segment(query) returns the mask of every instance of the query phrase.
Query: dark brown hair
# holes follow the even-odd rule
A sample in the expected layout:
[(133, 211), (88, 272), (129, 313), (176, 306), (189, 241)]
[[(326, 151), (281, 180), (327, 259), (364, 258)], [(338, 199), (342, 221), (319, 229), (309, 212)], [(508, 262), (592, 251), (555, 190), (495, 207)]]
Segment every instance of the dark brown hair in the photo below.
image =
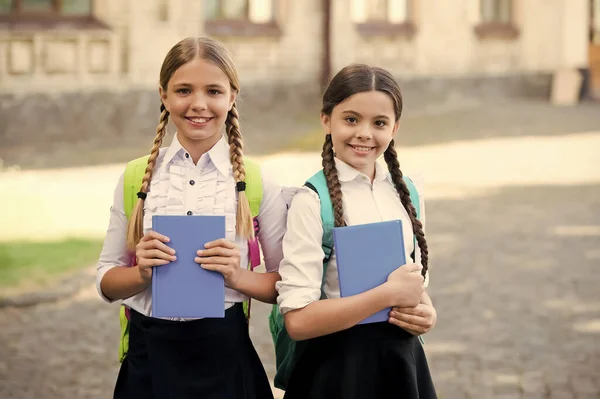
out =
[[(212, 63), (220, 68), (228, 78), (232, 91), (239, 93), (240, 87), (238, 76), (231, 55), (218, 41), (205, 37), (194, 38), (190, 37), (179, 42), (173, 46), (164, 59), (160, 72), (160, 87), (166, 91), (170, 80), (174, 73), (183, 65), (195, 59), (200, 58)], [(230, 147), (230, 160), (233, 167), (234, 178), (236, 182), (245, 182), (245, 170), (243, 158), (243, 144), (240, 129), (238, 112), (234, 102), (225, 122), (226, 132)], [(156, 161), (166, 130), (169, 114), (164, 105), (160, 105), (161, 114), (153, 144), (140, 191), (147, 194)], [(238, 191), (238, 208), (236, 214), (236, 231), (239, 236), (252, 239), (254, 235), (253, 223), (249, 203), (244, 191)], [(143, 235), (143, 199), (138, 199), (129, 221), (127, 237), (128, 247), (133, 250)]]
[[(353, 64), (344, 68), (336, 74), (329, 84), (323, 96), (323, 106), (321, 112), (326, 115), (331, 115), (333, 108), (356, 93), (371, 91), (380, 91), (385, 93), (393, 100), (396, 122), (400, 119), (402, 108), (402, 98), (400, 88), (391, 74), (384, 69), (361, 64)], [(409, 191), (403, 178), (393, 140), (392, 139), (384, 154), (384, 158), (399, 197), (411, 220), (415, 236), (421, 253), (422, 273), (424, 277), (428, 268), (428, 248), (423, 229), (423, 225), (417, 218), (416, 210), (411, 201)], [(322, 164), (334, 210), (335, 227), (345, 226), (343, 211), (342, 194), (334, 159), (334, 152), (331, 134), (327, 134), (322, 153)]]

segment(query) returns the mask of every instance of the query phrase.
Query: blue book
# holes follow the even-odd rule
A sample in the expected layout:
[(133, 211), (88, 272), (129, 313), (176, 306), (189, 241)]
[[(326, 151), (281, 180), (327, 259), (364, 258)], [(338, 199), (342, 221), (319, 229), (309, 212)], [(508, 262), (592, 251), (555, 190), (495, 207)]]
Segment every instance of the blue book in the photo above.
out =
[[(342, 227), (334, 228), (333, 233), (341, 297), (349, 297), (367, 291), (385, 283), (390, 273), (406, 263), (402, 225), (400, 220), (390, 221)], [(369, 317), (358, 324), (363, 324), (387, 321), (391, 307)]]
[(166, 265), (154, 267), (152, 281), (152, 317), (163, 317), (202, 318), (208, 317), (217, 318), (224, 318), (225, 289), (223, 276), (219, 273), (203, 269), (194, 259), (198, 250), (203, 249), (206, 243), (225, 237), (225, 216), (190, 216), (154, 215), (152, 218), (153, 230), (170, 238), (166, 245), (176, 250), (177, 260)]

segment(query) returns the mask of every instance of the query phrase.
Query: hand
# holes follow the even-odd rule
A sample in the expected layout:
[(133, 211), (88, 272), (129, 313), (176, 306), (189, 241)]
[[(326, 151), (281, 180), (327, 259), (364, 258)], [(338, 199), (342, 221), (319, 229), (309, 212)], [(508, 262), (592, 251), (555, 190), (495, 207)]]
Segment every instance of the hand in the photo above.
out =
[(152, 275), (152, 267), (165, 265), (176, 260), (175, 254), (175, 250), (163, 244), (171, 240), (169, 238), (154, 231), (149, 231), (140, 241), (136, 246), (136, 262), (141, 276), (144, 281), (147, 282), (151, 281)]
[(393, 306), (412, 308), (416, 306), (420, 303), (421, 296), (424, 291), (424, 280), (421, 274), (422, 266), (418, 264), (405, 264), (394, 271), (389, 275), (386, 283), (384, 283), (387, 287), (391, 304)]
[(405, 308), (393, 307), (388, 320), (391, 323), (404, 329), (414, 335), (419, 335), (424, 334), (430, 331), (436, 323), (437, 317), (436, 311), (432, 304), (421, 303), (413, 308)]
[(207, 270), (215, 271), (223, 275), (226, 286), (230, 288), (235, 289), (239, 280), (242, 271), (240, 268), (240, 251), (234, 243), (224, 238), (204, 244), (206, 249), (197, 251), (198, 257), (195, 258), (195, 262), (199, 263), (201, 267)]

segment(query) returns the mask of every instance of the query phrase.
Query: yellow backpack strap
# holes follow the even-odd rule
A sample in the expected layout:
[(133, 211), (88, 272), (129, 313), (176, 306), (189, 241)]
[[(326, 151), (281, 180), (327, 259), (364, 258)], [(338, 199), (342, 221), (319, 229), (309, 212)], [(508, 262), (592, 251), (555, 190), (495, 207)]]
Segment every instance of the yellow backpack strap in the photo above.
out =
[[(128, 220), (133, 212), (134, 206), (137, 200), (137, 194), (141, 187), (142, 181), (148, 161), (149, 155), (131, 161), (127, 164), (124, 175), (124, 210)], [(129, 312), (127, 308), (122, 305), (119, 312), (120, 326), (119, 362), (123, 362), (128, 352), (129, 346)]]
[(260, 206), (263, 194), (262, 173), (259, 165), (253, 161), (245, 157), (244, 158), (244, 164), (246, 171), (246, 195), (250, 205), (251, 213), (253, 218), (257, 217), (260, 211)]
[(127, 164), (124, 175), (124, 210), (128, 220), (129, 219), (133, 210), (135, 204), (137, 200), (137, 193), (139, 192), (148, 162), (149, 154), (131, 161)]
[[(256, 219), (260, 211), (260, 207), (262, 200), (263, 192), (262, 173), (259, 165), (253, 161), (245, 157), (244, 158), (244, 164), (246, 171), (246, 195), (248, 199), (254, 223), (255, 233), (257, 233), (259, 228), (257, 219)], [(260, 251), (256, 236), (255, 239), (248, 242), (249, 254), (249, 261), (248, 268), (251, 269), (260, 262)], [(250, 321), (250, 312), (251, 304), (250, 300), (243, 301), (243, 310), (249, 324)]]

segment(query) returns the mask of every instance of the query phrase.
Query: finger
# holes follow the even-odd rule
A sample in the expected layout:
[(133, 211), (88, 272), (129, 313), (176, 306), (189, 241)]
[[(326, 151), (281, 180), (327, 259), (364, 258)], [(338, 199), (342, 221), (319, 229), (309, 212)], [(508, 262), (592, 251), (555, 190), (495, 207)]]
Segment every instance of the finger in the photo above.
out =
[(422, 317), (408, 314), (404, 314), (392, 311), (391, 313), (390, 311), (390, 317), (405, 322), (409, 324), (416, 325), (424, 327), (427, 327), (428, 325), (427, 321), (423, 318)]
[(158, 239), (160, 241), (164, 242), (168, 242), (170, 241), (169, 237), (163, 235), (155, 231), (151, 230), (142, 238), (142, 241), (149, 241), (154, 239)]
[(410, 333), (414, 335), (418, 335), (422, 334), (426, 332), (422, 327), (416, 326), (393, 318), (389, 318), (388, 321), (389, 323), (397, 326), (406, 330)]
[(239, 254), (236, 250), (218, 246), (220, 247), (215, 247), (208, 249), (202, 250), (198, 250), (197, 253), (198, 256), (205, 257), (217, 256), (226, 257), (234, 257), (239, 255)]
[(197, 263), (202, 264), (211, 264), (224, 265), (228, 265), (233, 266), (234, 264), (231, 259), (232, 258), (226, 257), (195, 257), (194, 261)]
[(237, 247), (234, 242), (230, 241), (226, 239), (222, 238), (217, 240), (206, 243), (204, 247), (208, 249), (211, 248), (218, 247), (222, 247), (230, 249), (237, 249)]
[(161, 259), (170, 261), (174, 261), (177, 259), (176, 256), (168, 254), (160, 250), (156, 249), (149, 249), (151, 250), (146, 250), (144, 254), (144, 257), (150, 259)]
[(394, 312), (402, 314), (408, 314), (417, 315), (418, 309), (417, 311), (418, 306), (413, 308), (407, 307), (393, 307), (392, 310)]
[(419, 272), (422, 270), (422, 265), (412, 263), (414, 264), (408, 264), (403, 267), (406, 267), (406, 272), (410, 273), (414, 273)]
[(150, 244), (149, 248), (154, 248), (162, 251), (169, 254), (175, 254), (175, 250), (172, 248), (168, 247), (168, 246), (157, 239), (150, 241), (147, 243)]
[(430, 312), (428, 307), (424, 304), (420, 304), (415, 307), (393, 307), (392, 310), (393, 311), (404, 314), (409, 314), (424, 317), (430, 316), (432, 312)]

